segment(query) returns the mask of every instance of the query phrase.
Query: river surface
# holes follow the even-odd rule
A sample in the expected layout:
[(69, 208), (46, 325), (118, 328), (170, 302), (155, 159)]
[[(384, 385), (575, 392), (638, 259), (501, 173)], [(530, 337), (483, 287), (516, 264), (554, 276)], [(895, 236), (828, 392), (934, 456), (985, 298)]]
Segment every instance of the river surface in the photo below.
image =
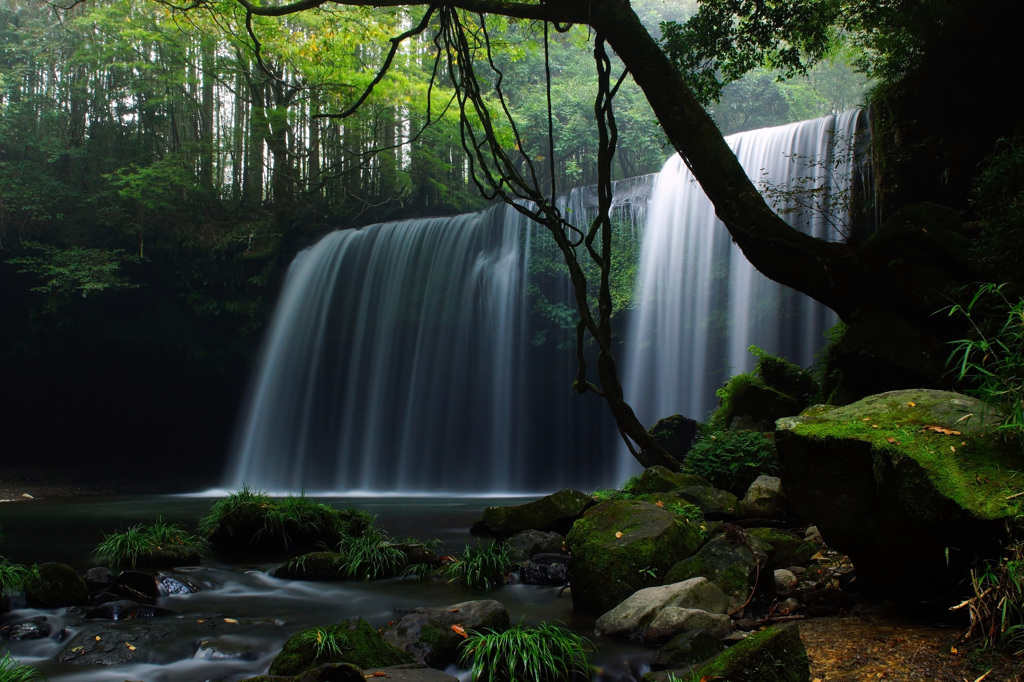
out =
[[(76, 633), (96, 625), (64, 610), (29, 609), (15, 597), (12, 612), (0, 615), (0, 624), (44, 615), (54, 628), (49, 639), (2, 642), (17, 660), (38, 667), (53, 682), (123, 682), (128, 679), (149, 682), (232, 682), (265, 672), (287, 638), (300, 629), (361, 616), (377, 628), (396, 618), (395, 609), (447, 605), (474, 599), (498, 599), (509, 609), (512, 622), (536, 623), (558, 621), (595, 641), (599, 649), (592, 661), (596, 666), (594, 680), (636, 680), (654, 651), (630, 644), (595, 639), (592, 634), (593, 618), (573, 612), (570, 597), (556, 589), (513, 584), (484, 592), (439, 581), (418, 582), (410, 579), (331, 583), (282, 580), (270, 575), (281, 563), (233, 564), (209, 558), (202, 565), (177, 572), (202, 589), (199, 593), (162, 597), (156, 605), (177, 611), (181, 631), (152, 645), (145, 662), (108, 667), (61, 664), (54, 659)], [(25, 565), (58, 560), (82, 572), (96, 564), (90, 553), (106, 534), (161, 517), (191, 530), (211, 506), (211, 496), (93, 496), (0, 504), (0, 522), (6, 535), (0, 554)], [(315, 498), (342, 509), (350, 505), (377, 515), (377, 525), (398, 538), (440, 539), (448, 552), (458, 552), (476, 542), (467, 530), (486, 505), (523, 503), (525, 498), (436, 497)], [(197, 621), (205, 623), (197, 634)]]

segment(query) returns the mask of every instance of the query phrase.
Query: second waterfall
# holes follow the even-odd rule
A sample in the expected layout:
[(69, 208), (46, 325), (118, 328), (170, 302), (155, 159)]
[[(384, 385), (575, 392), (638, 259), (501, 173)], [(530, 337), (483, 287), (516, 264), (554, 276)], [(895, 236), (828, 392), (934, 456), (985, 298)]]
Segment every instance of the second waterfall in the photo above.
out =
[[(571, 292), (567, 281), (542, 273), (530, 257), (551, 238), (507, 206), (496, 206), (483, 213), (389, 223), (332, 233), (294, 259), (274, 315), (241, 419), (224, 483), (231, 488), (244, 484), (268, 490), (497, 493), (549, 491), (565, 485), (585, 489), (615, 485), (635, 468), (625, 457), (602, 400), (570, 391), (575, 371), (570, 332), (552, 334), (552, 319), (571, 327)], [(649, 178), (624, 181), (616, 186), (616, 218), (621, 229), (642, 240), (634, 302), (622, 347), (626, 393), (646, 424), (676, 411), (702, 419), (713, 405), (715, 389), (734, 371), (748, 370), (746, 349), (752, 342), (801, 364), (809, 364), (832, 317), (820, 306), (759, 277), (730, 243), (725, 227), (715, 224), (712, 208), (676, 158), (657, 177), (652, 201)], [(836, 156), (835, 147), (848, 148), (855, 136), (858, 114), (847, 114), (729, 137), (748, 173), (786, 200), (802, 185), (844, 192), (852, 174), (852, 160)], [(823, 237), (848, 220), (796, 210), (793, 219)], [(592, 207), (583, 189), (568, 199), (571, 212), (581, 223)]]

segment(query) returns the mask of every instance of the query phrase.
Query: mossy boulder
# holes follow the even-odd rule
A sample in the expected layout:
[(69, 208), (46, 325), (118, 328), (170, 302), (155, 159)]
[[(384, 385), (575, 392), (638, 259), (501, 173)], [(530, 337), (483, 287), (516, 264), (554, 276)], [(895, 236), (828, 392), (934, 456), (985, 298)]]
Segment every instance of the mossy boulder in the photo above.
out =
[(819, 550), (816, 545), (791, 532), (772, 528), (753, 528), (747, 530), (748, 536), (753, 544), (766, 553), (769, 567), (773, 569), (778, 569), (801, 565), (809, 560)]
[(89, 591), (82, 577), (70, 565), (54, 562), (39, 564), (24, 583), (24, 594), (29, 606), (46, 609), (71, 606), (83, 605), (89, 602)]
[(803, 415), (778, 421), (776, 440), (791, 513), (815, 522), (827, 544), (851, 557), (860, 581), (908, 595), (928, 594), (942, 588), (956, 588), (977, 557), (998, 558), (1006, 522), (1024, 511), (1024, 497), (1012, 497), (1023, 489), (1017, 472), (1024, 470), (1024, 456), (1018, 444), (1006, 441), (995, 431), (1002, 419), (996, 411), (976, 399), (944, 391), (917, 389), (882, 393), (839, 408), (810, 408)]
[(438, 608), (415, 608), (383, 631), (383, 639), (395, 647), (410, 655), (418, 663), (442, 669), (457, 661), (460, 647), (465, 640), (452, 626), (458, 626), (464, 630), (504, 632), (510, 625), (510, 616), (504, 605), (494, 600), (476, 600)]
[(613, 500), (590, 508), (575, 524), (567, 537), (567, 544), (572, 556), (569, 566), (569, 576), (574, 608), (584, 612), (598, 614), (608, 611), (638, 590), (663, 583), (661, 579), (672, 565), (694, 553), (703, 540), (699, 527), (666, 509), (647, 502), (632, 500)]
[(648, 468), (636, 479), (630, 487), (629, 492), (634, 495), (639, 495), (670, 492), (675, 489), (690, 486), (710, 486), (709, 482), (697, 475), (693, 474), (674, 472), (663, 466), (657, 465)]
[(269, 669), (270, 675), (297, 675), (327, 663), (348, 663), (360, 668), (382, 667), (412, 663), (413, 657), (384, 640), (379, 633), (362, 618), (354, 618), (321, 629), (339, 637), (340, 654), (326, 653), (318, 657), (316, 650), (317, 628), (311, 628), (300, 631), (286, 641), (282, 650), (274, 659)]
[(673, 494), (698, 508), (706, 518), (729, 519), (735, 518), (739, 511), (739, 500), (737, 496), (728, 491), (719, 489), (709, 485), (689, 486), (674, 490)]
[(704, 630), (689, 630), (674, 637), (658, 649), (654, 659), (651, 663), (651, 670), (659, 670), (676, 669), (701, 663), (723, 652), (724, 646), (719, 638)]
[(342, 555), (335, 552), (324, 551), (303, 554), (288, 561), (273, 572), (273, 577), (294, 580), (323, 581), (343, 579), (347, 561)]
[(565, 535), (584, 511), (596, 503), (592, 497), (578, 490), (567, 488), (534, 501), (520, 505), (486, 507), (481, 517), (472, 524), (471, 533), (475, 536), (506, 538), (518, 532), (531, 529), (549, 531)]
[[(700, 434), (704, 426), (695, 420), (678, 414), (660, 419), (649, 431), (664, 449), (679, 462), (683, 462), (693, 443)], [(646, 463), (648, 458), (645, 450), (640, 453), (640, 461)]]
[(754, 372), (735, 375), (718, 392), (720, 404), (709, 421), (708, 428), (712, 430), (750, 430), (763, 431), (771, 428), (777, 419), (796, 414), (809, 405), (819, 390), (816, 382), (809, 372), (783, 359), (769, 354), (754, 346), (749, 349), (758, 359)]
[(761, 584), (759, 572), (769, 570), (767, 556), (750, 543), (745, 543), (728, 534), (722, 534), (711, 539), (694, 555), (675, 564), (664, 578), (667, 585), (700, 576), (706, 578), (731, 597), (733, 609), (743, 604), (748, 598), (755, 584)]
[(187, 566), (196, 566), (201, 564), (202, 558), (201, 548), (188, 545), (181, 545), (177, 546), (166, 546), (154, 547), (147, 553), (140, 554), (136, 562), (136, 568), (154, 570)]
[(747, 637), (720, 654), (710, 662), (695, 668), (685, 668), (678, 670), (651, 672), (642, 677), (644, 682), (667, 682), (673, 677), (684, 680), (695, 679), (720, 680), (731, 682), (806, 682), (811, 678), (809, 660), (796, 625), (791, 623), (762, 630)]

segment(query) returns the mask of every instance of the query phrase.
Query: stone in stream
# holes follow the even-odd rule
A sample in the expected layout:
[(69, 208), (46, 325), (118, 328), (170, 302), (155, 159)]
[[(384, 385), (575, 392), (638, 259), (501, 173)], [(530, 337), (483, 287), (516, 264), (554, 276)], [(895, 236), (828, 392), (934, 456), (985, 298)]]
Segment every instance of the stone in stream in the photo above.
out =
[(0, 627), (0, 637), (10, 640), (25, 640), (42, 639), (48, 637), (52, 631), (52, 627), (45, 616), (38, 616), (29, 619), (12, 623), (7, 623)]
[(499, 602), (492, 600), (477, 600), (436, 608), (417, 608), (407, 613), (403, 617), (387, 626), (383, 634), (386, 641), (411, 655), (417, 662), (441, 669), (457, 661), (460, 647), (465, 638), (452, 627), (456, 626), (464, 630), (481, 630), (504, 631), (510, 627), (509, 611)]

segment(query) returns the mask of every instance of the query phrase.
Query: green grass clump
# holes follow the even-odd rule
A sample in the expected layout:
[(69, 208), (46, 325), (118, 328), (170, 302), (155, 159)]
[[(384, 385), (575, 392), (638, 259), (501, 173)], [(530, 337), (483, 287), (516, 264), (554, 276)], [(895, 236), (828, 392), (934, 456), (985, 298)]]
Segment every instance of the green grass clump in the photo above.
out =
[(187, 532), (176, 524), (164, 523), (161, 516), (154, 523), (147, 525), (138, 524), (109, 535), (104, 534), (104, 540), (94, 549), (94, 554), (114, 567), (129, 567), (134, 569), (141, 559), (152, 556), (162, 550), (170, 551), (183, 549), (193, 550), (203, 556), (208, 550), (208, 542), (203, 538)]
[(459, 582), (476, 589), (489, 589), (493, 586), (504, 584), (507, 574), (512, 570), (511, 551), (507, 544), (496, 542), (488, 545), (480, 545), (473, 547), (467, 545), (462, 555), (444, 567), (444, 576), (450, 582)]
[(350, 536), (343, 539), (338, 545), (336, 551), (345, 559), (342, 571), (347, 578), (370, 580), (397, 575), (406, 565), (406, 554), (395, 546), (394, 540), (384, 531), (371, 524), (358, 536)]
[(34, 570), (19, 564), (10, 562), (7, 558), (0, 556), (0, 609), (5, 609), (7, 606), (7, 600), (10, 595), (22, 591), (25, 583), (32, 574)]
[(38, 680), (46, 680), (46, 677), (38, 670), (30, 666), (21, 664), (11, 656), (9, 652), (5, 652), (3, 657), (0, 660), (0, 682), (32, 682)]
[(595, 649), (589, 640), (560, 626), (543, 623), (532, 628), (521, 623), (503, 632), (471, 632), (463, 645), (460, 664), (471, 668), (472, 680), (492, 682), (560, 682), (577, 678), (581, 680), (589, 679), (588, 654)]
[(295, 545), (313, 546), (318, 540), (330, 547), (349, 535), (359, 535), (363, 529), (372, 523), (372, 518), (364, 512), (350, 508), (343, 511), (308, 498), (304, 494), (277, 498), (244, 485), (240, 489), (215, 502), (208, 513), (199, 523), (199, 531), (219, 547), (254, 547), (287, 549)]
[(597, 502), (603, 502), (613, 500), (627, 500), (636, 498), (634, 490), (640, 479), (641, 474), (637, 474), (630, 477), (625, 481), (620, 489), (604, 489), (596, 490), (590, 494)]
[(338, 627), (319, 627), (309, 630), (303, 631), (298, 638), (301, 643), (310, 645), (315, 655), (315, 661), (339, 660), (343, 658), (345, 649), (349, 646), (349, 639)]
[(703, 477), (717, 488), (728, 490), (742, 497), (751, 483), (760, 475), (774, 475), (778, 470), (778, 460), (772, 434), (752, 431), (720, 431), (707, 434), (696, 443), (686, 457), (685, 464), (686, 471)]

